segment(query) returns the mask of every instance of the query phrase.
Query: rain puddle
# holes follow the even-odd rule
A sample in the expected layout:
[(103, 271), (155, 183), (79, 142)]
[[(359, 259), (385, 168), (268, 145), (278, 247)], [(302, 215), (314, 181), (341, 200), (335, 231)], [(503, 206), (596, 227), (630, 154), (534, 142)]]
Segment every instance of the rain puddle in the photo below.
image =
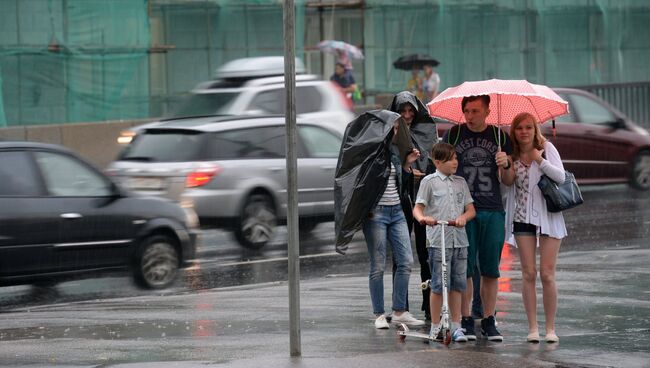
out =
[(154, 321), (132, 322), (120, 324), (81, 326), (68, 327), (64, 326), (46, 326), (25, 328), (3, 329), (0, 333), (0, 341), (35, 339), (51, 339), (62, 338), (108, 340), (123, 340), (189, 337), (201, 338), (215, 336), (217, 331), (217, 322), (212, 320), (197, 320), (184, 322), (170, 321)]

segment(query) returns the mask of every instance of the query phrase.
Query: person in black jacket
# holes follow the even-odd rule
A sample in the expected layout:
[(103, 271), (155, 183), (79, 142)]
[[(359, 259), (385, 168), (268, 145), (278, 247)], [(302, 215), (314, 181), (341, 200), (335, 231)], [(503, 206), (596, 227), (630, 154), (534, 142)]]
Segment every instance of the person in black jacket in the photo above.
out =
[[(438, 142), (436, 123), (429, 115), (425, 106), (415, 95), (408, 91), (404, 91), (395, 95), (389, 109), (400, 114), (409, 127), (415, 145), (420, 152), (420, 157), (412, 166), (413, 176), (408, 184), (408, 191), (411, 204), (411, 209), (415, 201), (421, 178), (436, 171), (429, 154), (433, 145)], [(415, 235), (416, 252), (420, 266), (421, 281), (432, 279), (428, 261), (428, 252), (426, 244), (426, 227), (413, 220), (412, 209), (404, 211), (407, 218), (410, 234), (411, 228)], [(431, 320), (429, 304), (429, 288), (422, 291), (423, 298), (421, 308), (425, 312), (425, 320)], [(395, 272), (395, 262), (392, 268)]]

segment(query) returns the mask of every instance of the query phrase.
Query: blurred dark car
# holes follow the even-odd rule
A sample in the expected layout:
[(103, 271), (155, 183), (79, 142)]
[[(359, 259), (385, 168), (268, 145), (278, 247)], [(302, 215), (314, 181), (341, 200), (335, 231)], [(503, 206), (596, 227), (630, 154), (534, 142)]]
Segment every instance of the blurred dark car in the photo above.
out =
[(66, 278), (109, 271), (128, 270), (132, 272), (137, 285), (146, 288), (162, 288), (170, 285), (176, 278), (179, 268), (190, 265), (195, 256), (196, 228), (196, 215), (169, 201), (157, 198), (136, 197), (122, 190), (101, 172), (68, 150), (54, 145), (24, 142), (0, 142), (0, 285), (32, 284), (51, 285)]
[[(595, 184), (628, 183), (631, 187), (641, 190), (650, 190), (650, 135), (647, 130), (639, 126), (621, 112), (593, 94), (582, 90), (566, 88), (554, 88), (553, 90), (569, 103), (569, 114), (556, 119), (556, 136), (553, 135), (551, 122), (546, 122), (541, 125), (543, 135), (556, 146), (562, 158), (565, 169), (573, 172), (579, 184)], [(453, 124), (443, 123), (438, 125), (441, 137)], [(504, 127), (505, 132), (510, 127)]]

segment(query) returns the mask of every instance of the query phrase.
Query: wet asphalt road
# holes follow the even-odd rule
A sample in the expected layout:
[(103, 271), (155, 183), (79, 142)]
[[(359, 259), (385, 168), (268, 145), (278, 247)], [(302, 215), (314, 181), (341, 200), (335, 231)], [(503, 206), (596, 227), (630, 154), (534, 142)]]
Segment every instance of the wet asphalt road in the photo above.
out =
[[(207, 234), (201, 252), (203, 260), (199, 269), (186, 273), (173, 288), (160, 292), (138, 291), (125, 276), (63, 283), (55, 290), (35, 290), (24, 286), (0, 288), (0, 365), (28, 365), (43, 366), (52, 364), (85, 365), (114, 363), (197, 360), (226, 363), (253, 356), (288, 357), (286, 327), (286, 285), (272, 283), (286, 279), (286, 251), (282, 233), (262, 252), (245, 251), (235, 244), (228, 233), (214, 231)], [(633, 192), (624, 186), (584, 187), (585, 205), (564, 213), (570, 234), (563, 243), (558, 264), (558, 283), (560, 298), (558, 321), (559, 345), (521, 343), (525, 336), (525, 316), (520, 295), (520, 275), (515, 250), (504, 253), (500, 283), (499, 320), (506, 342), (496, 345), (483, 342), (451, 347), (466, 353), (488, 353), (505, 359), (514, 357), (542, 362), (554, 362), (561, 366), (585, 366), (648, 367), (650, 359), (650, 290), (647, 285), (650, 257), (650, 193)], [(321, 224), (312, 234), (301, 238), (301, 267), (303, 308), (304, 350), (317, 350), (316, 356), (378, 354), (384, 352), (440, 350), (440, 346), (417, 343), (395, 344), (393, 333), (378, 332), (371, 327), (370, 310), (366, 287), (364, 243), (357, 241), (345, 257), (333, 253), (332, 239), (333, 225)], [(247, 353), (251, 333), (278, 334)], [(411, 303), (418, 305), (417, 280), (412, 277)], [(354, 306), (341, 315), (339, 305)], [(260, 290), (260, 299), (249, 296), (254, 290)], [(258, 287), (232, 286), (265, 283)], [(229, 325), (227, 319), (241, 321)], [(318, 338), (311, 329), (318, 327)], [(265, 319), (263, 314), (272, 315), (271, 320)]]

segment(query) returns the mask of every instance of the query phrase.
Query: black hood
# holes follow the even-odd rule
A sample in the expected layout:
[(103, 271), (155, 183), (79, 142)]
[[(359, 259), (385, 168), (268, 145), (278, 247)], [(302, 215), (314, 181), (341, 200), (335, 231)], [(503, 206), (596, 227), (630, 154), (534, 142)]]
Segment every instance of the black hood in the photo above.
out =
[(389, 106), (388, 110), (395, 112), (399, 112), (400, 108), (403, 104), (409, 103), (414, 109), (416, 113), (416, 118), (422, 110), (426, 111), (426, 108), (421, 102), (415, 95), (408, 91), (402, 91), (395, 95), (390, 106)]
[(438, 142), (438, 138), (436, 122), (429, 114), (427, 108), (415, 95), (408, 91), (402, 91), (395, 95), (388, 110), (399, 113), (400, 107), (406, 103), (411, 104), (416, 112), (410, 128), (414, 144), (420, 152), (420, 158), (415, 163), (415, 167), (422, 172), (426, 170), (429, 160), (430, 152), (434, 144)]

